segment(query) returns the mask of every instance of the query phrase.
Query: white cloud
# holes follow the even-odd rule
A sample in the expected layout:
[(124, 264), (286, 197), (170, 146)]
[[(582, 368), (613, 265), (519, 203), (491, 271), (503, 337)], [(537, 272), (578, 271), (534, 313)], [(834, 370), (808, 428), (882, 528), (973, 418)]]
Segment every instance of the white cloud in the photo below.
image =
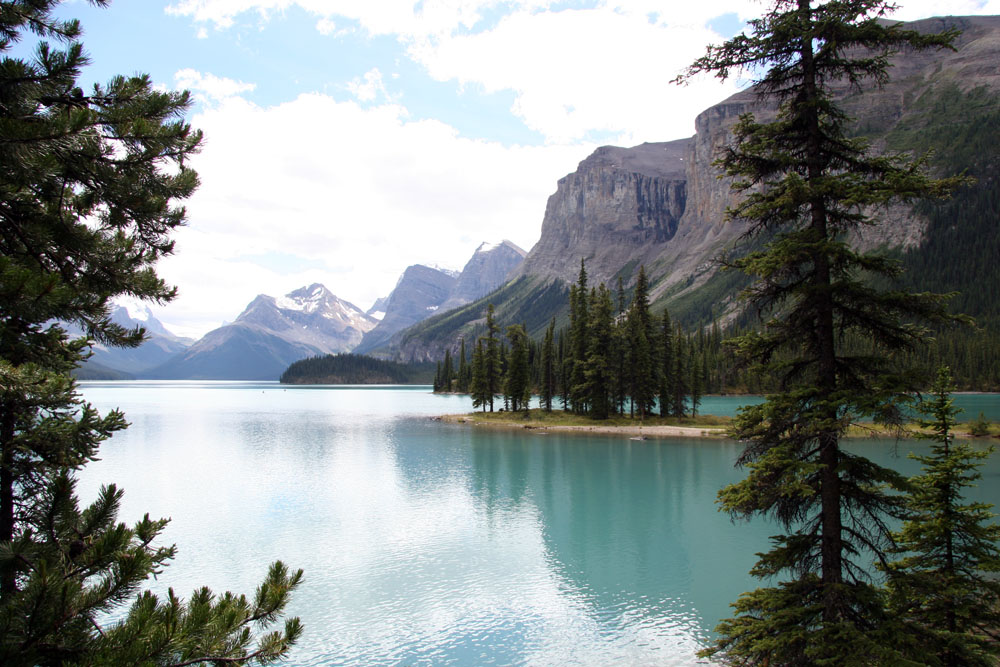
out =
[[(311, 93), (276, 107), (261, 108), (239, 97), (226, 97), (191, 120), (207, 136), (203, 151), (191, 160), (203, 184), (188, 204), (189, 226), (178, 232), (176, 254), (160, 263), (161, 276), (180, 287), (181, 297), (157, 315), (166, 322), (202, 332), (232, 318), (258, 293), (278, 295), (314, 281), (327, 285), (333, 292), (365, 309), (390, 291), (406, 266), (415, 263), (464, 264), (482, 240), (508, 238), (528, 249), (538, 237), (546, 200), (558, 180), (592, 151), (593, 146), (506, 147), (497, 143), (461, 138), (453, 128), (433, 120), (410, 121), (404, 108), (390, 104), (364, 108), (355, 103)], [(305, 270), (278, 273), (251, 258), (273, 252), (300, 257)]]
[(255, 90), (256, 84), (241, 82), (226, 78), (216, 76), (212, 74), (204, 74), (188, 67), (175, 73), (174, 77), (178, 89), (186, 89), (192, 91), (196, 98), (204, 102), (209, 101), (215, 102)]
[(389, 95), (383, 83), (382, 76), (378, 68), (373, 68), (364, 74), (363, 77), (357, 77), (347, 84), (348, 89), (359, 101), (366, 102), (374, 101), (379, 94), (389, 100)]
[(334, 21), (328, 18), (321, 18), (316, 24), (317, 31), (324, 35), (329, 35), (335, 32), (336, 28), (336, 25)]
[(551, 142), (577, 141), (595, 132), (610, 133), (625, 143), (683, 137), (693, 133), (693, 116), (736, 90), (734, 82), (724, 85), (710, 79), (697, 80), (682, 90), (670, 82), (718, 36), (703, 26), (702, 17), (674, 17), (690, 23), (651, 22), (645, 12), (624, 13), (613, 8), (533, 13), (521, 12), (505, 17), (493, 30), (413, 46), (409, 52), (436, 80), (456, 80), (465, 85), (479, 84), (490, 92), (506, 90), (515, 91), (514, 113), (529, 127), (541, 133)]

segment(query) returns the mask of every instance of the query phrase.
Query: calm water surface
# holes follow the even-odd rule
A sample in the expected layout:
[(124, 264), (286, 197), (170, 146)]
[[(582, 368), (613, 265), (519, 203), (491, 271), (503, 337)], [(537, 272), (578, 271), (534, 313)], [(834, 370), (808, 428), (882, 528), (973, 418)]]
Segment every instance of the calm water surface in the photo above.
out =
[[(294, 665), (475, 664), (589, 665), (620, 664), (689, 665), (738, 594), (756, 584), (746, 573), (775, 530), (763, 522), (734, 525), (713, 504), (719, 487), (742, 477), (732, 466), (739, 446), (731, 441), (679, 439), (640, 441), (617, 438), (477, 430), (433, 421), (431, 415), (472, 411), (468, 397), (431, 395), (426, 387), (283, 387), (274, 383), (82, 382), (82, 394), (102, 410), (120, 406), (133, 426), (103, 444), (101, 459), (81, 472), (80, 495), (91, 500), (100, 484), (113, 481), (126, 490), (122, 519), (131, 522), (146, 514), (173, 518), (162, 540), (178, 544), (179, 556), (152, 587), (185, 594), (200, 585), (250, 593), (275, 558), (305, 570), (305, 582), (294, 596), (288, 614), (301, 616), (307, 631), (289, 662)], [(858, 443), (879, 460), (912, 472), (916, 468), (903, 457), (913, 444)], [(994, 456), (976, 496), (1000, 504), (1000, 468)], [(995, 395), (971, 396), (973, 413), (1000, 418), (1000, 399)], [(731, 415), (740, 398), (706, 398), (702, 412)]]

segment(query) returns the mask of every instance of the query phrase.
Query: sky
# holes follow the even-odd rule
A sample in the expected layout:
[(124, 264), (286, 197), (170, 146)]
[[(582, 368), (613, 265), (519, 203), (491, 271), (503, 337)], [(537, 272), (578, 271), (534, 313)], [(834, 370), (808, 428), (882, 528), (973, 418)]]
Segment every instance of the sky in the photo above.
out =
[[(83, 74), (83, 83), (102, 82), (117, 74), (148, 73), (161, 88), (191, 90), (196, 100), (187, 119), (205, 134), (204, 147), (189, 163), (198, 171), (202, 185), (187, 202), (188, 224), (175, 235), (175, 254), (159, 262), (159, 274), (179, 289), (178, 299), (152, 311), (171, 331), (196, 338), (236, 317), (257, 294), (281, 295), (317, 281), (363, 310), (390, 292), (407, 265), (419, 263), (460, 270), (481, 242), (509, 239), (528, 251), (539, 238), (546, 202), (560, 180), (600, 145), (629, 146), (692, 136), (696, 114), (736, 91), (743, 82), (702, 77), (680, 87), (671, 81), (710, 45), (731, 37), (768, 6), (753, 0), (703, 0), (697, 3), (644, 0), (114, 0), (108, 9), (95, 8), (83, 0), (66, 0), (59, 14), (80, 19), (92, 64)], [(903, 2), (893, 17), (907, 21), (936, 15), (1000, 14), (1000, 0), (918, 0)]]

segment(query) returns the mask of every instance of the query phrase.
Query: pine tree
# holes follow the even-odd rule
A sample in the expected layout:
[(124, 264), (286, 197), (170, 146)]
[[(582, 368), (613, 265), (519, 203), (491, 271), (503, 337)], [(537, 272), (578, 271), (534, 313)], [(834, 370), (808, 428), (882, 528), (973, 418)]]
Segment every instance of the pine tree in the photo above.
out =
[[(143, 329), (127, 329), (110, 321), (111, 299), (124, 295), (161, 303), (172, 300), (176, 291), (155, 274), (156, 261), (172, 252), (171, 233), (184, 222), (184, 210), (178, 203), (192, 194), (199, 181), (185, 163), (199, 148), (201, 136), (182, 119), (190, 104), (189, 94), (157, 91), (147, 76), (118, 77), (86, 94), (76, 83), (86, 62), (77, 21), (57, 18), (58, 0), (0, 2), (0, 317), (0, 663), (7, 665), (66, 664), (136, 664), (139, 648), (147, 665), (191, 662), (270, 662), (284, 656), (302, 632), (297, 618), (286, 621), (283, 632), (253, 633), (275, 623), (302, 575), (276, 562), (253, 603), (237, 595), (213, 596), (207, 589), (184, 604), (171, 593), (166, 600), (144, 592), (128, 610), (123, 608), (150, 575), (159, 573), (175, 555), (175, 548), (154, 546), (167, 521), (145, 518), (130, 527), (117, 518), (123, 492), (106, 486), (91, 505), (80, 509), (72, 473), (94, 459), (102, 442), (127, 426), (123, 413), (114, 410), (103, 416), (80, 399), (70, 372), (83, 361), (90, 343), (132, 348), (144, 341)], [(31, 59), (11, 56), (13, 46), (31, 32), (41, 40)], [(80, 326), (87, 338), (72, 341), (58, 321)]]
[(469, 393), (470, 371), (468, 364), (465, 338), (461, 338), (457, 387), (457, 391), (461, 393)]
[(633, 404), (638, 411), (640, 419), (652, 412), (659, 383), (654, 343), (656, 339), (656, 334), (649, 309), (648, 286), (644, 266), (640, 266), (632, 303), (627, 315), (627, 342), (626, 363), (629, 374), (629, 393)]
[(659, 398), (660, 402), (660, 417), (667, 417), (670, 413), (673, 402), (674, 382), (674, 361), (673, 328), (668, 310), (664, 309), (662, 316), (659, 340), (660, 344), (660, 362), (661, 366)]
[(701, 402), (703, 387), (703, 373), (702, 356), (692, 345), (691, 350), (691, 357), (690, 371), (691, 375), (690, 388), (690, 393), (691, 413), (692, 417), (697, 416), (697, 412)]
[(547, 412), (551, 412), (556, 388), (556, 352), (554, 345), (555, 320), (553, 317), (546, 331), (541, 352), (541, 372), (540, 395), (541, 407)]
[[(814, 5), (811, 0), (777, 0), (768, 14), (750, 22), (750, 31), (708, 51), (687, 73), (713, 72), (724, 79), (732, 71), (763, 72), (757, 86), (758, 94), (779, 104), (776, 119), (760, 123), (749, 113), (733, 127), (736, 143), (725, 150), (719, 162), (745, 196), (728, 215), (749, 224), (746, 237), (766, 244), (734, 263), (757, 280), (747, 291), (752, 306), (772, 316), (763, 332), (744, 336), (739, 342), (741, 353), (779, 375), (782, 391), (739, 413), (732, 434), (747, 445), (737, 462), (750, 468), (747, 479), (721, 490), (721, 506), (735, 517), (769, 516), (785, 529), (752, 571), (757, 577), (789, 576), (787, 581), (743, 595), (735, 605), (737, 616), (719, 625), (720, 640), (711, 651), (737, 664), (888, 664), (898, 659), (882, 626), (886, 620), (881, 592), (868, 580), (866, 566), (872, 558), (883, 558), (888, 539), (887, 517), (898, 513), (898, 501), (883, 486), (902, 483), (898, 475), (840, 447), (840, 436), (853, 418), (899, 416), (896, 406), (909, 386), (892, 370), (893, 352), (920, 343), (921, 331), (907, 322), (945, 318), (943, 298), (874, 288), (873, 276), (889, 282), (899, 272), (895, 264), (881, 256), (854, 251), (846, 242), (847, 232), (874, 223), (865, 213), (894, 200), (946, 194), (958, 181), (932, 181), (920, 165), (901, 156), (873, 157), (864, 142), (845, 135), (849, 120), (831, 99), (830, 84), (841, 79), (857, 90), (866, 80), (878, 85), (887, 80), (888, 57), (897, 48), (948, 47), (954, 35), (924, 35), (879, 21), (891, 6), (878, 0), (845, 0)], [(851, 336), (870, 342), (868, 351), (846, 351), (844, 341)]]
[(450, 350), (446, 349), (441, 371), (441, 391), (448, 392), (452, 392), (453, 369), (453, 365)]
[(589, 308), (590, 322), (588, 329), (590, 336), (587, 357), (585, 364), (585, 389), (592, 416), (596, 419), (607, 419), (610, 412), (612, 393), (612, 365), (610, 355), (613, 336), (614, 320), (613, 304), (610, 293), (603, 283), (593, 292)]
[(578, 414), (584, 414), (587, 410), (587, 404), (585, 368), (589, 338), (589, 327), (587, 277), (584, 260), (582, 258), (577, 285), (571, 287), (570, 294), (570, 336), (569, 393), (573, 411)]
[(484, 398), (489, 402), (490, 412), (494, 412), (494, 397), (500, 393), (501, 387), (501, 380), (503, 372), (500, 341), (497, 336), (498, 328), (494, 319), (494, 305), (490, 303), (487, 310), (486, 323), (486, 329), (487, 335), (482, 339), (485, 343), (483, 361), (482, 389)]
[(510, 409), (514, 411), (528, 410), (531, 392), (529, 371), (529, 341), (524, 325), (509, 325), (506, 334), (511, 346), (508, 361), (504, 390), (510, 401)]
[(472, 356), (470, 388), (473, 400), (473, 408), (481, 407), (484, 413), (486, 410), (486, 406), (492, 402), (492, 396), (489, 391), (489, 386), (486, 377), (487, 372), (486, 355), (483, 345), (483, 339), (479, 337)]
[(676, 417), (684, 417), (686, 408), (686, 398), (689, 387), (688, 386), (687, 347), (684, 335), (679, 327), (675, 331), (673, 342), (673, 356), (674, 360), (673, 373), (673, 392), (671, 413)]
[(922, 473), (909, 479), (908, 518), (896, 536), (895, 553), (904, 555), (888, 567), (893, 614), (910, 626), (912, 640), (908, 651), (911, 658), (922, 663), (952, 667), (960, 665), (995, 665), (1000, 649), (1000, 582), (997, 578), (1000, 567), (1000, 525), (990, 522), (995, 516), (985, 503), (963, 503), (963, 490), (972, 486), (981, 476), (979, 469), (993, 450), (977, 450), (964, 443), (956, 443), (952, 432), (959, 409), (953, 406), (953, 383), (948, 368), (940, 368), (931, 397), (918, 403), (918, 411), (925, 416), (917, 422), (930, 433), (916, 432), (915, 437), (932, 440), (931, 453), (925, 456), (910, 455), (922, 464)]

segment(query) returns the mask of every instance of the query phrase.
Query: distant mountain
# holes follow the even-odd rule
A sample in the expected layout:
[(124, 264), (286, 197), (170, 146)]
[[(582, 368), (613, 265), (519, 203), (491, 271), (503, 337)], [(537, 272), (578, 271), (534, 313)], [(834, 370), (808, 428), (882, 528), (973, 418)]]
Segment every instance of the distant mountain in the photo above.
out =
[(385, 316), (378, 326), (366, 335), (362, 343), (353, 352), (360, 354), (371, 353), (392, 345), (392, 341), (397, 333), (428, 318), (465, 305), (478, 299), (502, 285), (509, 274), (520, 266), (527, 253), (511, 241), (505, 240), (499, 243), (481, 243), (461, 272), (415, 264), (408, 268), (386, 300), (379, 299), (368, 313), (372, 314), (383, 308)]
[[(180, 337), (169, 331), (152, 313), (146, 304), (136, 299), (119, 297), (115, 301), (110, 317), (112, 321), (128, 328), (142, 327), (146, 331), (147, 340), (138, 348), (116, 348), (97, 343), (92, 347), (93, 354), (81, 367), (76, 375), (82, 379), (129, 379), (161, 364), (183, 351), (195, 341), (191, 339)], [(68, 327), (72, 335), (84, 335), (76, 327)]]
[(442, 313), (472, 302), (489, 293), (504, 283), (508, 275), (522, 263), (527, 253), (511, 241), (505, 240), (498, 244), (482, 243), (476, 250), (461, 272), (449, 297), (438, 309)]
[(384, 317), (388, 301), (388, 297), (379, 297), (368, 311), (366, 311), (366, 314), (375, 319), (381, 321)]
[(360, 342), (364, 334), (376, 326), (377, 321), (352, 304), (338, 298), (322, 285), (314, 284), (277, 298), (266, 295), (258, 295), (233, 323), (211, 331), (185, 351), (144, 376), (162, 379), (276, 380), (293, 361), (313, 356), (348, 352)]
[(385, 302), (385, 314), (379, 323), (366, 334), (360, 344), (353, 350), (355, 354), (362, 354), (374, 350), (387, 341), (395, 333), (433, 315), (448, 298), (455, 286), (457, 279), (441, 270), (422, 265), (412, 265), (405, 270), (394, 289)]

